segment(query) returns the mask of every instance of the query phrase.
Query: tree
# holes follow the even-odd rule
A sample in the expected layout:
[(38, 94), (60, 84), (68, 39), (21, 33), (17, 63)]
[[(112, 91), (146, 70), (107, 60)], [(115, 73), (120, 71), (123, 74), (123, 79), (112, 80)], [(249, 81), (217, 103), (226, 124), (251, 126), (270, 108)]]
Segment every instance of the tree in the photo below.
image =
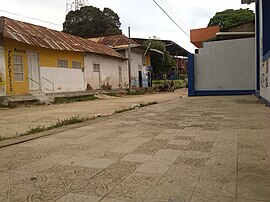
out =
[(213, 26), (218, 25), (223, 28), (225, 29), (232, 26), (245, 22), (255, 21), (255, 15), (253, 11), (248, 9), (240, 9), (238, 10), (228, 9), (226, 10), (221, 12), (217, 12), (213, 18), (211, 18), (209, 23), (208, 26)]
[(105, 25), (106, 29), (106, 34), (120, 34), (123, 32), (120, 29), (121, 25), (119, 16), (112, 10), (109, 8), (104, 8), (103, 13), (105, 17), (105, 22), (104, 22), (106, 26)]
[(91, 6), (85, 6), (87, 7), (83, 7), (79, 10), (73, 11), (71, 11), (67, 14), (66, 19), (63, 25), (63, 32), (75, 35), (86, 38), (102, 36), (107, 35), (117, 34), (121, 34), (122, 32), (120, 28), (121, 25), (119, 16), (112, 10), (108, 8), (104, 8), (103, 12), (98, 8)]
[(150, 49), (155, 49), (160, 51), (164, 54), (156, 54), (151, 56), (151, 63), (154, 68), (153, 72), (157, 74), (166, 74), (170, 73), (171, 69), (171, 68), (175, 66), (175, 62), (173, 58), (170, 54), (166, 49), (165, 44), (156, 37), (153, 37), (153, 39), (150, 38), (149, 40), (145, 41), (144, 45), (147, 47), (148, 47), (150, 43)]

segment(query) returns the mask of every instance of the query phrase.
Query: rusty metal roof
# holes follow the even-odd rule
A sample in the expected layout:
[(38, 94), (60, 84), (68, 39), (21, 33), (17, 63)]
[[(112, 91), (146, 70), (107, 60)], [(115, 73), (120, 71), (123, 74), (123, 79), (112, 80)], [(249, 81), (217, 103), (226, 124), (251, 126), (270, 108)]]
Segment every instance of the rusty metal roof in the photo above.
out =
[(89, 38), (90, 41), (98, 42), (99, 43), (104, 44), (113, 48), (119, 49), (120, 48), (128, 48), (128, 44), (130, 43), (132, 48), (133, 47), (138, 47), (142, 46), (138, 43), (122, 34), (118, 35), (107, 36), (94, 38)]
[(15, 20), (4, 17), (0, 17), (0, 26), (3, 22), (3, 28), (0, 27), (0, 33), (3, 37), (15, 40), (19, 42), (39, 47), (57, 50), (68, 51), (82, 52), (99, 54), (123, 59), (127, 59), (109, 47), (105, 45), (84, 39), (80, 37), (61, 32), (44, 27), (35, 25), (28, 23)]

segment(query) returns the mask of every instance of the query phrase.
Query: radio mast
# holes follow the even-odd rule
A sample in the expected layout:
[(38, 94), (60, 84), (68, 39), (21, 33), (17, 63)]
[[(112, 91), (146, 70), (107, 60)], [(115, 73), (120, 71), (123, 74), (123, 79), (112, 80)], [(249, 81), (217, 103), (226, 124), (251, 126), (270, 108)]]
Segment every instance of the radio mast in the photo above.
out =
[(87, 6), (89, 5), (88, 0), (66, 0), (67, 4), (66, 2), (66, 14), (70, 13), (69, 12), (73, 10), (74, 11), (78, 10), (82, 7)]

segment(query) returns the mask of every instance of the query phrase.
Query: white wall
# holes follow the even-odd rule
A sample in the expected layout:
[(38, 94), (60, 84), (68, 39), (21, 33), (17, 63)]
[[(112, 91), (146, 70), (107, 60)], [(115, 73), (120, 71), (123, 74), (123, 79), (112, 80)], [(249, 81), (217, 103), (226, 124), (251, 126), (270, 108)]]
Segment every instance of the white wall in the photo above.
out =
[(142, 58), (143, 54), (142, 51), (137, 50), (133, 49), (132, 48), (131, 55), (131, 72), (132, 86), (140, 87), (139, 86), (139, 68), (143, 69), (142, 68), (142, 64), (143, 64)]
[[(143, 66), (143, 58), (144, 50), (137, 49), (133, 48), (132, 50), (131, 48), (131, 74), (132, 86), (135, 87), (139, 87), (139, 70), (140, 68), (142, 72), (143, 86), (144, 87), (148, 87), (148, 81), (146, 67)], [(128, 54), (126, 50), (126, 57), (128, 57)]]
[(5, 54), (4, 49), (1, 45), (0, 48), (0, 96), (2, 96), (6, 94), (6, 71), (5, 67), (6, 69), (5, 62)]
[[(127, 65), (127, 61), (107, 56), (103, 56), (94, 54), (87, 54), (84, 59), (85, 71), (85, 78), (86, 84), (85, 88), (86, 87), (88, 83), (92, 89), (95, 85), (94, 86), (93, 71), (93, 64), (100, 64), (100, 81), (101, 87), (105, 85), (111, 86), (113, 90), (114, 89), (123, 88), (127, 88), (128, 86), (128, 78)], [(122, 82), (120, 82), (119, 77), (119, 65), (122, 69)]]
[(199, 54), (195, 54), (194, 65), (195, 69), (194, 73), (195, 79), (195, 90), (255, 90), (255, 73), (254, 69), (255, 65), (255, 38), (249, 38), (247, 39), (242, 39), (208, 42), (203, 43), (205, 48), (199, 49)]
[(43, 77), (49, 80), (54, 83), (55, 87), (55, 92), (68, 92), (79, 91), (83, 91), (85, 90), (85, 86), (84, 73), (81, 69), (74, 69), (62, 68), (44, 67), (40, 67), (41, 80), (41, 84), (42, 92), (48, 93), (52, 93), (52, 84), (51, 84), (42, 78)]

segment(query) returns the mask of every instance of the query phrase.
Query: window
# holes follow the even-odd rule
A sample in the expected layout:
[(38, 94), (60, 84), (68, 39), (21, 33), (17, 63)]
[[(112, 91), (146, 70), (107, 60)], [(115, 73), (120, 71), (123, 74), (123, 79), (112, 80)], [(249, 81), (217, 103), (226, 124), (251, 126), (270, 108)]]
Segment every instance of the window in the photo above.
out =
[(23, 60), (21, 55), (14, 55), (14, 61), (13, 59), (14, 65), (14, 78), (15, 82), (20, 82), (24, 81), (24, 75)]
[(119, 82), (122, 82), (122, 68), (123, 67), (119, 66)]
[(63, 68), (68, 68), (68, 61), (66, 60), (58, 60), (58, 67)]
[(93, 64), (93, 71), (96, 72), (100, 72), (100, 64)]
[(81, 69), (81, 62), (79, 62), (73, 61), (72, 64), (72, 68), (75, 69)]

